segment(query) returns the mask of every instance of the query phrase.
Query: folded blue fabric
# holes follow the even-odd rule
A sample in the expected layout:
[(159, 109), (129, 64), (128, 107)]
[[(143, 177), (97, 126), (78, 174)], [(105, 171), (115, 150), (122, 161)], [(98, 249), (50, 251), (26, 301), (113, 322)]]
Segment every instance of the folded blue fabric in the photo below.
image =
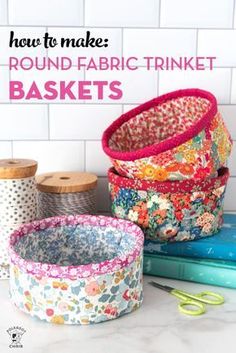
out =
[(145, 240), (144, 249), (144, 254), (152, 254), (172, 256), (179, 256), (195, 258), (199, 258), (218, 259), (225, 260), (236, 261), (236, 214), (224, 214), (224, 224), (221, 231), (217, 234), (213, 236), (200, 239), (196, 241), (179, 242), (171, 243), (160, 243), (156, 241), (150, 240)]

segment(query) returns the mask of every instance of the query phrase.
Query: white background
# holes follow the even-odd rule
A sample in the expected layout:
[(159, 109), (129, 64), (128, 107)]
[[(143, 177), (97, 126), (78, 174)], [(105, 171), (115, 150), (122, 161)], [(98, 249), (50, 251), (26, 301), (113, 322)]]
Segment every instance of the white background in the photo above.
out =
[[(236, 141), (236, 17), (235, 0), (78, 0), (0, 0), (0, 158), (16, 157), (33, 158), (39, 161), (39, 172), (62, 170), (83, 170), (93, 172), (99, 175), (99, 209), (104, 212), (110, 208), (107, 190), (106, 171), (110, 163), (102, 151), (100, 141), (102, 131), (117, 117), (134, 106), (165, 92), (184, 87), (198, 87), (212, 91), (217, 97), (220, 107), (232, 136)], [(9, 72), (7, 64), (9, 56), (46, 56), (54, 56), (67, 55), (72, 57), (89, 55), (98, 56), (106, 55), (113, 56), (142, 56), (146, 55), (167, 56), (217, 56), (217, 68), (212, 71), (188, 72), (173, 72), (163, 71), (158, 74), (141, 69), (134, 72), (123, 72), (114, 74), (109, 72), (99, 72), (79, 73), (74, 70), (67, 72), (51, 73), (51, 77), (58, 80), (84, 79), (120, 79), (124, 84), (124, 96), (120, 102), (73, 104), (56, 102), (49, 104), (35, 102), (29, 103), (12, 104), (8, 99), (8, 79), (21, 79), (24, 74)], [(47, 29), (51, 35), (58, 36), (79, 37), (85, 33), (84, 27), (90, 29), (93, 35), (109, 38), (109, 47), (105, 49), (83, 50), (74, 49), (66, 51), (59, 48), (52, 49), (47, 53), (42, 47), (35, 49), (16, 50), (8, 48), (9, 31), (12, 27), (18, 37), (41, 37)], [(231, 176), (226, 197), (225, 210), (236, 211), (236, 143), (229, 164), (231, 171)], [(30, 73), (29, 80), (48, 80), (47, 73), (36, 72)]]

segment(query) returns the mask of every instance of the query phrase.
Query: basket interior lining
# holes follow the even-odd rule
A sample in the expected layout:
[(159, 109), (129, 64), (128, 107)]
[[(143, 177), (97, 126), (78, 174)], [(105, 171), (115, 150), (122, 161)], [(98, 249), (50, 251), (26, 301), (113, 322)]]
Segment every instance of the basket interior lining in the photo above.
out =
[(73, 265), (76, 266), (94, 263), (99, 263), (106, 260), (110, 260), (118, 256), (123, 256), (129, 254), (135, 246), (135, 237), (129, 234), (126, 234), (113, 227), (85, 226), (81, 225), (74, 226), (65, 226), (54, 228), (50, 228), (31, 233), (20, 238), (14, 247), (17, 254), (23, 259), (41, 263), (54, 264), (65, 266)]
[(153, 107), (148, 110), (141, 113), (130, 119), (116, 130), (111, 137), (109, 142), (109, 146), (112, 150), (126, 152), (134, 151), (163, 141), (186, 131), (196, 123), (210, 108), (211, 103), (206, 99), (200, 97), (190, 96), (188, 97), (182, 97), (170, 100)]

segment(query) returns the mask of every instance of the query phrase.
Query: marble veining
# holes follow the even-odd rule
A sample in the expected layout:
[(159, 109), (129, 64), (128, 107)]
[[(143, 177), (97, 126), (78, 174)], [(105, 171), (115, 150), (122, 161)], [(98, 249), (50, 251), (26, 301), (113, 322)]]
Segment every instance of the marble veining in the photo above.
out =
[[(113, 321), (87, 326), (72, 326), (48, 324), (37, 320), (17, 310), (9, 301), (8, 281), (0, 281), (0, 301), (1, 305), (0, 326), (0, 353), (14, 352), (14, 348), (9, 348), (10, 340), (6, 330), (12, 326), (22, 326), (26, 331), (22, 338), (23, 348), (17, 349), (22, 353), (54, 353), (58, 352), (67, 353), (173, 353), (209, 353), (234, 352), (235, 348), (236, 316), (236, 299), (235, 290), (159, 278), (144, 276), (144, 302), (141, 308), (135, 312)], [(152, 279), (157, 280), (161, 283), (169, 285), (194, 293), (199, 292), (206, 288), (220, 293), (225, 297), (226, 303), (220, 306), (207, 306), (207, 313), (198, 317), (189, 317), (178, 312), (176, 298), (164, 292), (158, 290), (148, 285), (148, 281)]]

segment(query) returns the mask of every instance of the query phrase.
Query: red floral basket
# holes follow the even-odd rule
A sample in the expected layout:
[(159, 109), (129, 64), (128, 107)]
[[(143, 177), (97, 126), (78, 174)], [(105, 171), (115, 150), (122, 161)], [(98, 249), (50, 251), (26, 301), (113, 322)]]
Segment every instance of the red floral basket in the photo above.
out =
[(152, 100), (124, 114), (110, 125), (103, 134), (102, 142), (104, 151), (110, 158), (115, 168), (120, 175), (132, 178), (159, 181), (189, 179), (193, 178), (200, 179), (217, 175), (217, 170), (224, 166), (232, 147), (232, 140), (218, 111), (216, 99), (211, 93), (198, 89), (185, 89), (166, 94)]
[(217, 177), (200, 180), (195, 179), (176, 181), (169, 181), (161, 182), (127, 178), (118, 175), (113, 167), (108, 172), (109, 185), (112, 213), (116, 217), (130, 220), (139, 225), (143, 230), (146, 238), (162, 241), (180, 241), (197, 239), (215, 234), (221, 228), (222, 222), (224, 196), (229, 175), (228, 168), (221, 168), (218, 172)]

